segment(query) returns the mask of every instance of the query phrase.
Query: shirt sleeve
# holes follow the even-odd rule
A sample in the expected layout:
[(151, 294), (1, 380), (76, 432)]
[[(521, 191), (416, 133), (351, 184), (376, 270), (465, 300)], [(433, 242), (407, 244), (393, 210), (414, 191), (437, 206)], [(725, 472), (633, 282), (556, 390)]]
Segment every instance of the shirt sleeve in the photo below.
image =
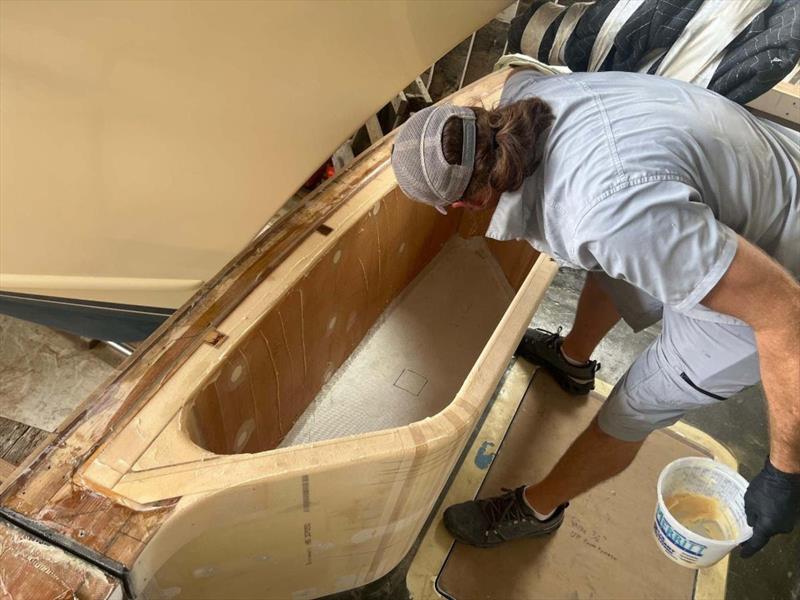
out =
[(574, 262), (587, 270), (602, 270), (612, 277), (629, 282), (679, 312), (685, 312), (695, 307), (715, 286), (730, 266), (737, 249), (737, 236), (730, 228), (717, 220), (711, 209), (700, 201), (700, 194), (695, 188), (679, 181), (651, 181), (620, 190), (601, 200), (589, 209), (576, 224), (571, 252)]

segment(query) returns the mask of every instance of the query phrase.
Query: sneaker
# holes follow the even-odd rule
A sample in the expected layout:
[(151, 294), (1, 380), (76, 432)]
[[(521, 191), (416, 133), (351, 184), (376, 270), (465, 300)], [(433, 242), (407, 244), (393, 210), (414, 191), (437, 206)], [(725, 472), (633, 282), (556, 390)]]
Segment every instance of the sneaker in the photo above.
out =
[(503, 488), (504, 494), (499, 496), (466, 502), (451, 506), (444, 513), (444, 525), (457, 541), (482, 548), (492, 547), (507, 541), (522, 538), (535, 537), (554, 532), (560, 527), (563, 521), (564, 511), (568, 503), (559, 506), (550, 518), (544, 521), (538, 520), (523, 498), (525, 486), (521, 486), (513, 490)]
[(576, 366), (567, 361), (560, 350), (564, 339), (560, 334), (563, 328), (559, 327), (555, 333), (540, 329), (529, 328), (520, 343), (515, 354), (544, 367), (567, 393), (574, 395), (584, 395), (594, 389), (595, 374), (601, 367), (600, 363), (593, 361), (589, 361), (583, 365)]

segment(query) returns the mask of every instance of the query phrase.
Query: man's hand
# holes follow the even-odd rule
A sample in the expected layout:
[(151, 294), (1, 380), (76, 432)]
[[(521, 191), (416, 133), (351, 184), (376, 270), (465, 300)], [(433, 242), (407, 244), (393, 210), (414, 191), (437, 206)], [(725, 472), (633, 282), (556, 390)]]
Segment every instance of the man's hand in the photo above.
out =
[(747, 521), (754, 531), (752, 537), (741, 545), (741, 558), (748, 558), (757, 552), (768, 542), (770, 537), (779, 533), (790, 533), (800, 515), (800, 474), (785, 473), (775, 468), (767, 458), (763, 470), (751, 481), (744, 498)]
[(763, 385), (767, 401), (770, 425), (770, 454), (763, 469), (751, 482), (745, 495), (745, 510), (748, 522), (754, 530), (753, 537), (742, 545), (741, 557), (749, 557), (763, 547), (772, 535), (791, 531), (800, 511), (800, 369), (797, 362), (800, 351), (800, 284), (790, 273), (752, 244), (739, 237), (736, 255), (728, 270), (702, 303), (713, 310), (734, 316), (748, 323), (754, 331)]

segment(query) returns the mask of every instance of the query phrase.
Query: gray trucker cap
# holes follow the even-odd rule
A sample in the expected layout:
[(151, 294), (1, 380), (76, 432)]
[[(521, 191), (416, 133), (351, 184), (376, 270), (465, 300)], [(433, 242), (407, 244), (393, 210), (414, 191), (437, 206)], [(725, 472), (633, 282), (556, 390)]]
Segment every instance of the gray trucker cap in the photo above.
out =
[[(450, 104), (426, 108), (414, 114), (402, 127), (397, 136), (392, 153), (392, 164), (399, 186), (406, 195), (413, 199), (433, 206), (445, 215), (447, 206), (461, 199), (471, 178), (474, 164), (476, 135), (475, 114), (471, 109)], [(456, 165), (448, 163), (443, 154), (442, 141), (443, 127), (452, 116), (462, 119), (463, 127), (462, 164)]]

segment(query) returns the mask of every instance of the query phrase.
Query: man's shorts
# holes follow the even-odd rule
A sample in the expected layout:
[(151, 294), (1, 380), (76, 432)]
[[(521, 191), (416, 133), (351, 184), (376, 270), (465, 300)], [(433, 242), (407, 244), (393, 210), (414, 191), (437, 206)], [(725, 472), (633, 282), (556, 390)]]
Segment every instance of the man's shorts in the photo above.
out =
[(758, 357), (752, 328), (735, 319), (714, 313), (720, 318), (715, 321), (689, 317), (662, 306), (658, 301), (630, 285), (602, 274), (592, 274), (610, 296), (624, 320), (637, 332), (663, 318), (661, 334), (635, 361), (615, 386), (598, 415), (599, 425), (603, 431), (616, 438), (628, 441), (641, 441), (652, 431), (676, 423), (687, 410), (718, 403), (760, 380)]

